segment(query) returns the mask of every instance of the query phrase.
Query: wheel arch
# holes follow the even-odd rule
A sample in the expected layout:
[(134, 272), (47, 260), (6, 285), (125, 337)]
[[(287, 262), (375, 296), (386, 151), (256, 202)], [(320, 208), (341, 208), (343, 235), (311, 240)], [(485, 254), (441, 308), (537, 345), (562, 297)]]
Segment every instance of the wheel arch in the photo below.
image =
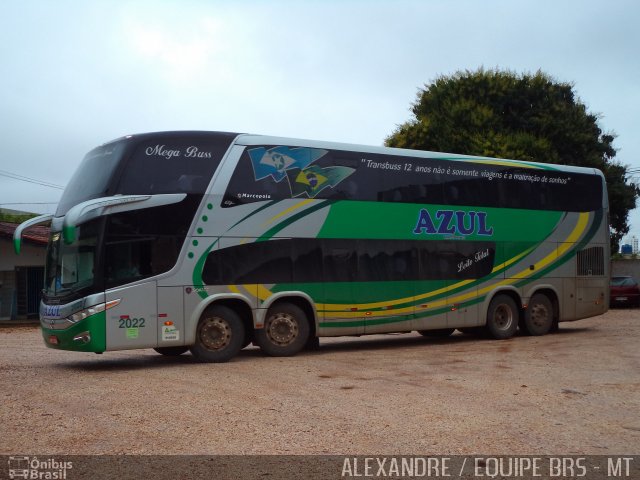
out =
[[(527, 292), (526, 298), (529, 300), (536, 294), (543, 294), (547, 296), (551, 303), (553, 308), (553, 313), (554, 321), (558, 321), (560, 317), (560, 302), (559, 300), (561, 297), (555, 286), (548, 284), (543, 284), (541, 285), (537, 285)], [(527, 307), (529, 302), (527, 301)]]
[(310, 336), (316, 336), (318, 319), (315, 303), (309, 295), (300, 291), (289, 291), (287, 292), (280, 292), (269, 297), (256, 312), (255, 319), (255, 328), (262, 328), (268, 311), (274, 304), (287, 302), (295, 305), (301, 309), (305, 314), (309, 322), (310, 332)]
[(494, 289), (487, 295), (482, 305), (482, 311), (478, 313), (481, 320), (480, 326), (486, 325), (487, 321), (487, 315), (490, 305), (492, 301), (497, 295), (504, 294), (512, 298), (516, 304), (516, 305), (519, 310), (520, 315), (522, 315), (523, 306), (522, 297), (519, 290), (515, 287), (511, 286), (506, 286)]
[(245, 327), (246, 332), (253, 332), (254, 319), (253, 310), (250, 305), (250, 301), (241, 294), (216, 294), (208, 297), (198, 304), (189, 317), (189, 322), (185, 334), (185, 345), (191, 345), (195, 343), (196, 332), (199, 320), (207, 309), (215, 305), (222, 305), (232, 309), (239, 315)]

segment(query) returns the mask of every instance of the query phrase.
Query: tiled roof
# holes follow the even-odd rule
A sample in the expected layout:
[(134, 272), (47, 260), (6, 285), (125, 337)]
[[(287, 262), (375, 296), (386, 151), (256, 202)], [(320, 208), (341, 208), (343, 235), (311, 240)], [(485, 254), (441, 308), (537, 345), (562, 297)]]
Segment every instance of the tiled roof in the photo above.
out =
[[(45, 225), (36, 225), (23, 232), (23, 239), (39, 244), (43, 245), (47, 244), (50, 232), (50, 227)], [(12, 238), (15, 231), (19, 224), (7, 222), (0, 222), (0, 236), (3, 237)]]

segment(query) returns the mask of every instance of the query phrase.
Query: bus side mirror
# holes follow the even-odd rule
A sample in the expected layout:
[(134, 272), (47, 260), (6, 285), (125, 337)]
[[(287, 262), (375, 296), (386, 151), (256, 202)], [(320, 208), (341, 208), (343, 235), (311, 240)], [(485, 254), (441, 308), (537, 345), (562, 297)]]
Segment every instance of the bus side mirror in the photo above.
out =
[(18, 226), (14, 232), (13, 238), (14, 248), (16, 254), (20, 254), (21, 248), (21, 241), (22, 233), (27, 229), (36, 225), (50, 222), (53, 217), (52, 213), (35, 217), (22, 223)]

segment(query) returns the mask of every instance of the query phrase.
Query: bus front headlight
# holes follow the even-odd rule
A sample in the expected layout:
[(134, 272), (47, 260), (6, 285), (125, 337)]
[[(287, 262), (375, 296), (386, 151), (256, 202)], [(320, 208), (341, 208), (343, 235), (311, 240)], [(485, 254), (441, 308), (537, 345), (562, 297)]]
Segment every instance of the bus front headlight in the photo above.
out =
[(118, 299), (107, 302), (99, 304), (82, 310), (75, 313), (67, 317), (71, 323), (76, 323), (89, 317), (96, 314), (114, 307), (120, 303), (122, 299)]

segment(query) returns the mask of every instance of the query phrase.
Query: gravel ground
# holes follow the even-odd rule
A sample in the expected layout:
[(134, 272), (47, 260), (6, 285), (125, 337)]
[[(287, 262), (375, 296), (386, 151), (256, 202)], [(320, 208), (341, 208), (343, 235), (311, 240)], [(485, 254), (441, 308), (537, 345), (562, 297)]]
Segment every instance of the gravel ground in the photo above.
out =
[(0, 454), (190, 454), (419, 454), (423, 455), (484, 454), (640, 454), (640, 310), (612, 310), (603, 316), (562, 325), (559, 333), (542, 337), (517, 337), (503, 342), (457, 334), (447, 339), (430, 339), (411, 334), (321, 340), (321, 349), (291, 358), (269, 358), (250, 347), (228, 364), (198, 364), (188, 355), (167, 359), (150, 350), (111, 352), (100, 355), (46, 349), (37, 327), (0, 327), (0, 439)]

